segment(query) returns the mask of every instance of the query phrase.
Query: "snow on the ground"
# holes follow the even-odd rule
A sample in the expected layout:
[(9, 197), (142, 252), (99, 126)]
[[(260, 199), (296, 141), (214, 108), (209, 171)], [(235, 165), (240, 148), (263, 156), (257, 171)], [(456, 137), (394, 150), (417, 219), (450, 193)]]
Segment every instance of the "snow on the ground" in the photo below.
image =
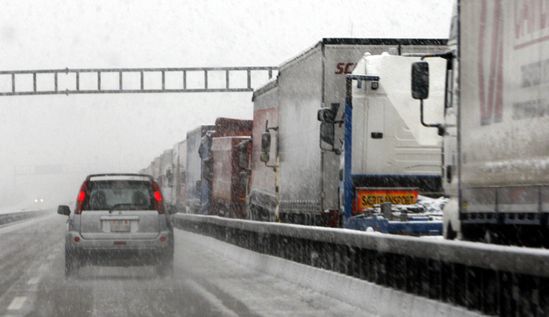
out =
[[(300, 293), (308, 295), (304, 299), (322, 302), (323, 298), (330, 298), (332, 302), (340, 303), (341, 308), (352, 306), (357, 307), (360, 316), (467, 316), (477, 316), (478, 314), (459, 307), (417, 296), (337, 273), (320, 269), (275, 257), (258, 253), (216, 240), (212, 238), (196, 234), (181, 231), (185, 239), (192, 240), (192, 244), (215, 253), (221, 258), (234, 262), (253, 271), (276, 277), (278, 280), (293, 283), (301, 288)], [(263, 306), (255, 308), (267, 311), (276, 307)]]
[(13, 213), (20, 212), (27, 212), (52, 209), (51, 206), (46, 206), (42, 204), (38, 203), (34, 204), (24, 203), (19, 203), (21, 204), (11, 205), (13, 206), (0, 207), (0, 215), (3, 214)]
[[(438, 218), (442, 217), (443, 213), (444, 206), (448, 203), (449, 199), (445, 197), (433, 198), (425, 196), (418, 195), (417, 202), (412, 205), (408, 205), (392, 204), (391, 207), (394, 216), (399, 216), (401, 212), (405, 212), (409, 214), (421, 215)], [(382, 213), (382, 206), (378, 204), (373, 207), (365, 211), (368, 213), (375, 213), (379, 214)]]
[(435, 198), (425, 197), (427, 196), (418, 195), (417, 205), (423, 207), (424, 211), (428, 213), (437, 214), (441, 214), (443, 213), (443, 209), (445, 205), (448, 201), (450, 199), (443, 197)]

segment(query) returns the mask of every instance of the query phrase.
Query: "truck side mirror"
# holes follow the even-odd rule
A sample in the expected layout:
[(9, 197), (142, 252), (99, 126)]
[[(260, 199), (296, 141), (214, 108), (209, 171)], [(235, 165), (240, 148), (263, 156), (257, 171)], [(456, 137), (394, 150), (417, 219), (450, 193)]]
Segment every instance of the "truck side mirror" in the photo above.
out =
[(269, 131), (267, 131), (261, 134), (261, 148), (260, 161), (267, 163), (270, 159), (270, 155), (271, 139), (271, 135)]
[(71, 212), (70, 207), (66, 205), (59, 205), (57, 211), (58, 214), (62, 215), (69, 216)]
[(323, 122), (321, 122), (320, 129), (320, 140), (328, 144), (333, 147), (335, 143), (335, 128), (333, 123)]
[(319, 121), (329, 123), (334, 123), (335, 121), (336, 113), (334, 113), (333, 109), (327, 108), (322, 109), (318, 110), (317, 115), (318, 122)]
[(249, 154), (248, 149), (249, 141), (243, 141), (238, 145), (239, 161), (239, 167), (242, 169), (248, 169), (249, 167)]
[(169, 187), (172, 187), (173, 185), (173, 174), (171, 170), (167, 170), (166, 173), (167, 182)]
[(412, 90), (412, 97), (415, 99), (423, 100), (428, 98), (429, 94), (429, 64), (424, 61), (419, 61), (412, 64), (411, 84)]
[(240, 177), (240, 187), (241, 185), (243, 189), (247, 191), (249, 182), (249, 178), (250, 174), (248, 171), (241, 171), (239, 175)]
[(198, 152), (199, 152), (199, 157), (204, 161), (210, 160), (212, 156), (211, 150), (212, 140), (212, 135), (208, 132), (206, 135), (202, 137)]
[[(317, 115), (317, 120), (321, 121), (320, 128), (320, 148), (323, 150), (334, 152), (337, 154), (341, 153), (340, 149), (335, 147), (335, 123), (340, 123), (343, 121), (337, 121), (336, 119), (340, 103), (332, 103), (329, 108), (325, 108), (318, 110)], [(323, 147), (323, 143), (327, 144), (331, 147), (327, 148)]]
[(338, 103), (332, 103), (329, 108), (323, 108), (317, 111), (317, 120), (322, 122), (331, 123), (336, 123), (336, 119), (338, 111), (340, 104)]

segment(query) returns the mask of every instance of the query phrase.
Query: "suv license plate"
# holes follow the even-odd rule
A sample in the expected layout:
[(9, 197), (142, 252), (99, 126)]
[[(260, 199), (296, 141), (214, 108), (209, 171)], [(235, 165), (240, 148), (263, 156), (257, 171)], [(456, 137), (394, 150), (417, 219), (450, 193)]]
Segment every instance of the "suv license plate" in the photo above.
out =
[(110, 225), (111, 232), (129, 232), (131, 227), (130, 222), (129, 220), (111, 220)]

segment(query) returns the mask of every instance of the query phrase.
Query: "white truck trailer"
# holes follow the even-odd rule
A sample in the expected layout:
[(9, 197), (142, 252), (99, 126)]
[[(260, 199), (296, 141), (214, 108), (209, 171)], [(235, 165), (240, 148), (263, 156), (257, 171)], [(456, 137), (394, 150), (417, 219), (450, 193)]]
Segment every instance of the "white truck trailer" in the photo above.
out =
[(214, 130), (214, 126), (208, 125), (202, 125), (188, 132), (186, 138), (186, 177), (185, 181), (186, 195), (186, 205), (189, 212), (194, 213), (200, 212), (201, 202), (204, 198), (202, 196), (208, 195), (205, 192), (201, 182), (203, 169), (203, 164), (199, 154), (199, 150), (202, 138), (210, 131)]
[[(273, 203), (263, 204), (269, 208), (268, 212), (284, 222), (307, 224), (339, 226), (341, 218), (339, 193), (340, 181), (340, 157), (342, 150), (343, 124), (333, 125), (335, 138), (329, 145), (320, 136), (320, 124), (317, 119), (317, 112), (321, 109), (337, 109), (335, 121), (341, 121), (346, 90), (345, 76), (351, 73), (357, 62), (366, 51), (376, 55), (386, 51), (392, 54), (437, 52), (446, 47), (446, 40), (428, 39), (324, 39), (316, 45), (280, 67), (276, 85), (276, 96), (269, 96), (277, 99), (271, 103), (277, 106), (278, 127), (269, 123), (267, 130), (271, 135), (270, 142), (263, 142), (271, 147), (261, 148), (265, 154), (279, 152), (276, 158), (269, 157), (269, 164), (276, 164), (277, 177), (271, 177), (272, 181), (278, 179), (278, 184), (255, 189), (253, 175), (251, 193), (256, 189), (264, 191), (279, 189), (278, 193), (272, 192), (265, 195), (278, 199)], [(266, 164), (255, 160), (259, 155), (255, 155), (254, 164)], [(256, 96), (254, 105), (263, 99)], [(254, 143), (262, 141), (254, 137)]]
[(166, 204), (171, 205), (173, 201), (172, 195), (173, 179), (173, 168), (172, 164), (173, 150), (169, 149), (163, 152), (160, 157), (160, 170), (159, 168), (160, 173), (158, 177), (158, 182)]
[[(275, 221), (278, 214), (278, 204), (279, 200), (278, 195), (278, 145), (274, 143), (278, 140), (278, 81), (274, 80), (254, 92), (252, 100), (254, 105), (253, 119), (251, 165), (250, 163), (251, 173), (249, 191), (247, 198), (248, 214), (250, 218), (254, 220)], [(268, 151), (262, 152), (262, 146), (268, 148)]]
[(187, 149), (186, 140), (184, 140), (175, 144), (172, 149), (172, 160), (173, 182), (171, 198), (172, 197), (171, 207), (178, 211), (182, 212), (185, 211), (185, 204), (186, 188), (185, 184), (186, 174)]
[[(445, 120), (438, 125), (443, 130), (446, 152), (444, 166), (445, 181), (452, 196), (452, 200), (445, 210), (445, 237), (450, 238), (458, 237), (469, 240), (485, 240), (504, 243), (535, 244), (548, 244), (549, 186), (549, 78), (547, 70), (549, 63), (549, 25), (546, 18), (549, 7), (545, 1), (538, 0), (530, 1), (462, 0), (457, 2), (451, 30), (449, 53), (443, 55), (448, 61), (446, 85), (449, 93), (445, 107)], [(420, 63), (413, 66), (412, 84), (416, 99), (426, 99), (428, 73), (424, 64)]]

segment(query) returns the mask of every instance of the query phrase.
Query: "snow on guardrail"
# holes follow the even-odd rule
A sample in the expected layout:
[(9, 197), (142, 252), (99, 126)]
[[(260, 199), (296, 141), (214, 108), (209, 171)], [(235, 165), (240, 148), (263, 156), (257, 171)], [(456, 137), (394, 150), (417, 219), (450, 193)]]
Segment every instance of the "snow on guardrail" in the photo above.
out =
[(480, 311), (489, 314), (507, 315), (518, 314), (534, 314), (538, 311), (549, 311), (549, 288), (543, 286), (549, 284), (549, 250), (437, 239), (429, 239), (341, 229), (230, 219), (211, 216), (176, 214), (173, 218), (175, 226), (185, 230), (213, 237), (257, 252), (276, 256), (304, 264), (338, 272), (414, 294)]
[(213, 238), (188, 232), (183, 232), (182, 236), (188, 241), (201, 249), (213, 251), (221, 257), (241, 265), (255, 272), (261, 272), (292, 283), (338, 300), (356, 307), (361, 311), (363, 316), (434, 316), (438, 315), (451, 316), (479, 316), (480, 314), (473, 312), (445, 303), (413, 295), (348, 276), (275, 257), (255, 252), (222, 242)]
[(352, 247), (417, 257), (445, 262), (460, 264), (500, 271), (529, 274), (538, 276), (549, 277), (549, 250), (522, 247), (506, 246), (464, 241), (458, 241), (426, 239), (420, 239), (416, 237), (394, 235), (333, 228), (318, 227), (289, 224), (263, 222), (223, 218), (215, 216), (191, 215), (187, 214), (183, 215), (177, 213), (176, 218), (180, 218), (193, 222), (204, 222), (253, 232), (275, 234), (289, 237), (319, 241), (327, 243), (342, 244)]
[(45, 214), (51, 211), (52, 210), (21, 210), (23, 211), (12, 212), (8, 212), (0, 213), (0, 225), (8, 224), (9, 223), (22, 220), (40, 216)]

